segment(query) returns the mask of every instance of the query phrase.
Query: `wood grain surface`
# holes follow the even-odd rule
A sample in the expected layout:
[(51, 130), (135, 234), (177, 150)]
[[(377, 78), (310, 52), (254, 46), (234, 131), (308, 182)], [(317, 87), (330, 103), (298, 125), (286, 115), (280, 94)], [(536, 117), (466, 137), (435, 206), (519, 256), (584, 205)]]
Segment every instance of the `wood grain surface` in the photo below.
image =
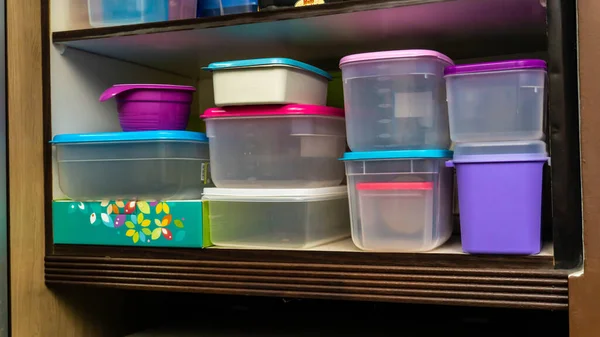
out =
[(129, 331), (120, 312), (126, 308), (125, 303), (129, 295), (114, 290), (63, 289), (58, 292), (52, 292), (44, 284), (45, 216), (44, 201), (44, 132), (43, 99), (44, 95), (43, 68), (47, 61), (44, 57), (43, 46), (49, 46), (49, 40), (47, 3), (36, 0), (7, 0), (7, 30), (8, 124), (10, 263), (11, 311), (12, 337), (75, 337), (120, 336)]

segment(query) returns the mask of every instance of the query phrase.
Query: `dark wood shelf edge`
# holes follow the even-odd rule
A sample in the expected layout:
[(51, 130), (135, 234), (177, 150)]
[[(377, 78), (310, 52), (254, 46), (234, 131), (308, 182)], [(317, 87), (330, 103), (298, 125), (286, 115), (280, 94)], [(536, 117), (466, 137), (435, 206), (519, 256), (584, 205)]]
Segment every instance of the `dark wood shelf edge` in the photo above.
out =
[(200, 266), (221, 266), (228, 265), (232, 267), (273, 268), (277, 265), (317, 270), (338, 270), (383, 271), (400, 269), (405, 270), (445, 270), (457, 272), (463, 271), (475, 275), (479, 273), (487, 274), (496, 269), (505, 275), (527, 273), (545, 275), (563, 275), (565, 270), (555, 270), (553, 256), (509, 256), (453, 254), (432, 253), (428, 254), (410, 253), (375, 253), (344, 251), (316, 251), (222, 249), (206, 249), (131, 247), (75, 245), (53, 245), (45, 261), (64, 262), (118, 263), (131, 264), (143, 263), (156, 264), (168, 262), (173, 266), (181, 265)]
[[(193, 250), (159, 249), (135, 249), (127, 247), (62, 246), (56, 245), (54, 254), (45, 258), (45, 280), (48, 285), (78, 285), (154, 291), (189, 292), (197, 293), (370, 301), (540, 309), (566, 309), (568, 305), (568, 270), (553, 270), (552, 257), (485, 257), (445, 254), (375, 254), (344, 252), (286, 251), (265, 251), (218, 249)], [(140, 257), (141, 253), (155, 257)], [(59, 252), (72, 255), (55, 255)]]
[(460, 298), (450, 296), (421, 296), (399, 295), (387, 295), (373, 294), (368, 287), (361, 292), (344, 292), (338, 287), (329, 291), (285, 290), (256, 289), (249, 286), (241, 288), (226, 288), (211, 286), (186, 286), (154, 284), (150, 285), (130, 282), (83, 281), (51, 279), (46, 281), (47, 286), (73, 286), (78, 285), (82, 286), (105, 287), (131, 290), (162, 291), (196, 293), (228, 295), (259, 296), (294, 298), (304, 298), (338, 300), (385, 302), (424, 304), (495, 307), (531, 309), (558, 310), (568, 309), (568, 301), (564, 295), (553, 299), (531, 297), (531, 299), (521, 300), (489, 299), (483, 292), (479, 296)]
[(267, 11), (221, 16), (197, 18), (172, 21), (166, 21), (129, 25), (72, 30), (52, 33), (52, 39), (55, 43), (120, 36), (147, 34), (198, 29), (214, 28), (294, 19), (298, 19), (356, 12), (407, 6), (422, 5), (455, 0), (355, 0), (321, 5)]

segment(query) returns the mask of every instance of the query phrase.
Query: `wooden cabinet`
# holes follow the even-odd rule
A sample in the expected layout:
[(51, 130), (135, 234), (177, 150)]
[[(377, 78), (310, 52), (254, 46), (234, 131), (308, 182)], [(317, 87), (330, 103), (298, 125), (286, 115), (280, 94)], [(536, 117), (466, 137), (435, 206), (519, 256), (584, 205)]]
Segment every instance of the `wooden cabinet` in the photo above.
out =
[[(596, 199), (595, 132), (596, 70), (600, 52), (594, 40), (600, 7), (591, 0), (579, 0), (579, 14), (575, 2), (555, 0), (357, 0), (276, 11), (115, 27), (93, 28), (86, 26), (82, 2), (74, 0), (7, 0), (9, 171), (12, 316), (14, 336), (69, 336), (111, 336), (116, 329), (131, 330), (134, 324), (114, 314), (137, 303), (137, 290), (323, 299), (559, 310), (570, 310), (572, 337), (595, 336), (600, 306), (592, 302), (600, 271), (596, 261)], [(211, 80), (200, 68), (212, 61), (271, 56), (292, 57), (334, 71), (340, 58), (349, 53), (402, 48), (429, 48), (441, 51), (460, 63), (476, 60), (534, 57), (547, 59), (549, 84), (547, 128), (552, 160), (544, 182), (544, 250), (540, 255), (524, 257), (462, 255), (459, 243), (452, 241), (433, 252), (421, 254), (364, 253), (343, 243), (305, 251), (218, 249), (167, 249), (58, 245), (52, 243), (51, 200), (60, 196), (53, 173), (52, 150), (48, 142), (54, 133), (108, 131), (118, 128), (116, 116), (106, 117), (108, 108), (96, 102), (101, 91), (116, 82), (164, 82), (195, 85), (199, 92), (194, 114), (211, 105)], [(129, 305), (92, 305), (84, 299), (110, 298)], [(43, 321), (49, 307), (55, 320)], [(113, 316), (102, 312), (110, 307)]]

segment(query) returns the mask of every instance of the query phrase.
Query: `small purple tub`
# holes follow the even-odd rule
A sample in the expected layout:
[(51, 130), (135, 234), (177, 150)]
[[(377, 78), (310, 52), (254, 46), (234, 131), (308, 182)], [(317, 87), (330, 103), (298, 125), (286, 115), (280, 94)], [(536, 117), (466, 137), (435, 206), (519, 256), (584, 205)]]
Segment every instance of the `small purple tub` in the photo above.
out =
[(119, 115), (119, 120), (123, 131), (147, 131), (170, 130), (185, 130), (189, 117), (194, 93), (196, 89), (192, 86), (171, 85), (161, 84), (121, 84), (113, 86), (105, 91), (100, 97), (100, 102), (105, 101), (115, 96), (117, 103), (117, 108)]
[(525, 141), (521, 142), (477, 143), (460, 144), (456, 146), (453, 160), (447, 162), (447, 166), (456, 167), (462, 243), (463, 251), (472, 254), (511, 254), (528, 255), (540, 253), (541, 247), (541, 219), (543, 166), (549, 159), (546, 153), (546, 144), (540, 141)]

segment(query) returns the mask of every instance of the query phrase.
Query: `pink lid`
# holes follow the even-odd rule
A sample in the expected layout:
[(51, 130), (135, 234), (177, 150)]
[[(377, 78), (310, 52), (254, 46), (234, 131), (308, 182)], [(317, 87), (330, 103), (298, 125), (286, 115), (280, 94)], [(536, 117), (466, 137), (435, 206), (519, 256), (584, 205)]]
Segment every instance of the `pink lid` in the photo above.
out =
[(248, 106), (236, 106), (208, 109), (199, 117), (204, 119), (217, 118), (240, 117), (259, 116), (293, 115), (318, 115), (323, 116), (344, 118), (344, 110), (342, 109), (332, 107), (315, 105), (291, 104), (287, 105), (270, 105)]
[(346, 56), (340, 60), (340, 67), (346, 64), (357, 62), (378, 60), (395, 59), (412, 58), (431, 57), (436, 58), (450, 65), (454, 65), (454, 62), (447, 56), (438, 52), (430, 50), (412, 49), (414, 50), (400, 50), (355, 54)]
[(433, 182), (383, 182), (379, 183), (375, 182), (376, 183), (358, 183), (356, 186), (357, 190), (433, 190)]

